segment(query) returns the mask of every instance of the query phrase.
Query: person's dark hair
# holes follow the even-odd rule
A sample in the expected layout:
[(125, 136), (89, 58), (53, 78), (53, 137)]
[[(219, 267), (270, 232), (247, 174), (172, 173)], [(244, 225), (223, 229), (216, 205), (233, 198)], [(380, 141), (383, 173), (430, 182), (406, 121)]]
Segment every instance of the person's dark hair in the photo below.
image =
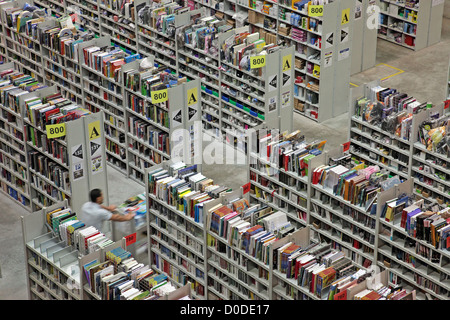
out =
[(97, 203), (96, 202), (98, 197), (99, 198), (101, 195), (101, 190), (99, 189), (94, 189), (90, 191), (90, 196), (91, 202)]

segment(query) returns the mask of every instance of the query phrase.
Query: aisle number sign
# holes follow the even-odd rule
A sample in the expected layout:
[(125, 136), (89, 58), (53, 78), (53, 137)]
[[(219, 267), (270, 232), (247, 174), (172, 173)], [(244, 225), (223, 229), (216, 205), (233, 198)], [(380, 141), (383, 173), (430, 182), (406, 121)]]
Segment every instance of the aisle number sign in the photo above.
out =
[(308, 5), (308, 16), (312, 17), (316, 17), (323, 16), (323, 5)]
[(164, 89), (162, 90), (152, 91), (151, 96), (152, 102), (153, 104), (160, 103), (164, 102), (168, 100), (168, 89)]
[(266, 64), (266, 56), (264, 55), (259, 55), (261, 56), (256, 56), (250, 57), (250, 65), (251, 69), (260, 68), (265, 66)]
[(251, 188), (251, 184), (250, 182), (242, 186), (243, 190), (243, 194), (245, 194), (249, 192)]
[(126, 242), (126, 246), (128, 246), (136, 242), (136, 233), (135, 233), (125, 236)]
[(56, 138), (58, 138), (66, 135), (66, 132), (65, 123), (61, 123), (59, 124), (50, 125), (46, 125), (46, 128), (47, 138), (51, 139)]

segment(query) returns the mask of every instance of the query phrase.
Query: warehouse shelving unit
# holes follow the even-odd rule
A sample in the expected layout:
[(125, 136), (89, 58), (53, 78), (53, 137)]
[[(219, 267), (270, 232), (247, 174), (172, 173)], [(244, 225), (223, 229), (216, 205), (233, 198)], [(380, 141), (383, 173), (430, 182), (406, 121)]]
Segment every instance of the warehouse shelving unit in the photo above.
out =
[[(295, 48), (295, 101), (294, 107), (297, 112), (318, 122), (322, 122), (347, 111), (348, 97), (346, 93), (350, 76), (351, 59), (346, 59), (354, 54), (353, 42), (354, 18), (354, 1), (334, 1), (323, 6), (323, 17), (309, 17), (306, 4), (300, 10), (290, 2), (254, 1), (239, 1), (208, 2), (195, 0), (201, 6), (212, 8), (211, 14), (219, 12), (229, 24), (239, 27), (239, 21), (248, 20), (250, 32), (260, 32), (261, 37), (266, 39), (266, 43), (284, 43)], [(369, 45), (366, 50), (370, 50)]]
[(353, 27), (352, 52), (351, 61), (351, 75), (364, 71), (375, 66), (376, 62), (377, 42), (378, 29), (376, 23), (376, 8), (379, 7), (380, 0), (355, 0), (355, 9)]
[[(448, 263), (450, 255), (447, 249), (437, 249), (430, 243), (422, 239), (417, 239), (400, 226), (401, 222), (401, 215), (397, 215), (393, 221), (387, 222), (384, 218), (380, 217), (382, 206), (377, 206), (377, 211), (379, 235), (377, 244), (378, 266), (387, 270), (389, 277), (389, 284), (394, 286), (398, 284), (411, 287), (417, 287), (434, 299), (444, 300), (448, 299), (450, 287), (449, 281), (447, 280), (450, 273), (450, 269)], [(383, 204), (403, 194), (413, 195), (413, 178), (405, 182), (379, 194), (377, 199), (378, 203)], [(423, 207), (423, 200), (416, 203), (419, 207)], [(419, 294), (424, 297), (423, 293)]]
[[(68, 98), (94, 113), (103, 111), (104, 117), (104, 131), (107, 162), (125, 175), (130, 175), (143, 185), (143, 169), (152, 163), (158, 163), (164, 159), (170, 158), (170, 149), (161, 150), (149, 144), (149, 140), (138, 138), (129, 127), (129, 121), (131, 117), (138, 117), (142, 120), (165, 131), (169, 134), (175, 130), (177, 122), (172, 121), (176, 114), (169, 115), (168, 107), (161, 108), (168, 114), (167, 118), (172, 119), (168, 124), (151, 121), (156, 117), (151, 117), (147, 112), (152, 106), (149, 92), (147, 97), (139, 96), (145, 104), (145, 110), (136, 111), (128, 103), (131, 94), (140, 95), (125, 88), (125, 83), (121, 80), (106, 76), (103, 69), (96, 70), (85, 64), (82, 58), (84, 48), (93, 45), (108, 47), (112, 45), (113, 39), (109, 36), (96, 37), (92, 39), (92, 35), (81, 33), (77, 34), (83, 41), (76, 46), (77, 53), (75, 57), (73, 50), (62, 54), (59, 44), (50, 39), (40, 42), (38, 36), (45, 28), (57, 26), (57, 18), (51, 17), (45, 21), (38, 24), (38, 31), (32, 40), (35, 46), (29, 52), (35, 52), (41, 58), (43, 74), (42, 78), (46, 85), (56, 85), (61, 92)], [(179, 112), (182, 106), (188, 106), (186, 97), (188, 89), (192, 91), (197, 82), (191, 81), (187, 84), (180, 84), (180, 88), (170, 88), (168, 92), (172, 97), (168, 103), (171, 103), (171, 112)], [(194, 114), (184, 116), (184, 108), (182, 122), (186, 129), (194, 130), (193, 122), (200, 119), (200, 112), (194, 111), (201, 107), (196, 104), (188, 104)], [(129, 62), (123, 66), (124, 71), (134, 67), (138, 68), (137, 62), (133, 63), (139, 55), (126, 54)], [(148, 57), (149, 63), (154, 64), (154, 57)], [(135, 160), (129, 166), (128, 156)], [(148, 151), (154, 152), (155, 157), (149, 157)], [(22, 32), (16, 36), (22, 36)], [(197, 92), (196, 97), (201, 96)]]
[(441, 38), (441, 31), (444, 5), (444, 1), (406, 1), (380, 0), (380, 28), (378, 31), (378, 38), (394, 43), (413, 50), (419, 50), (435, 44), (439, 42)]
[[(277, 241), (269, 248), (270, 254), (265, 257), (257, 257), (254, 252), (248, 252), (228, 236), (223, 236), (212, 229), (211, 214), (204, 214), (202, 220), (196, 220), (177, 207), (170, 204), (149, 190), (150, 184), (147, 184), (148, 196), (148, 229), (150, 248), (150, 265), (156, 269), (168, 275), (176, 281), (180, 282), (179, 276), (183, 274), (183, 279), (188, 276), (193, 283), (198, 283), (193, 287), (203, 286), (201, 298), (198, 292), (193, 295), (203, 299), (214, 300), (220, 299), (225, 300), (233, 299), (256, 300), (281, 299), (292, 300), (292, 294), (303, 299), (319, 300), (324, 298), (312, 292), (305, 286), (299, 284), (296, 279), (287, 278), (284, 272), (279, 271), (274, 266), (273, 256), (275, 251), (280, 247), (290, 241), (305, 248), (313, 241), (317, 241), (318, 237), (313, 235), (313, 230), (305, 222), (294, 224), (295, 231)], [(229, 204), (232, 200), (241, 199), (248, 199), (249, 195), (243, 193), (244, 188), (233, 191), (229, 191), (210, 201), (203, 203), (203, 213), (211, 212), (215, 206)], [(175, 163), (171, 160), (147, 170), (149, 175), (159, 169), (168, 170), (170, 177), (171, 167)], [(268, 212), (286, 211), (268, 202)], [(248, 221), (252, 225), (256, 224), (257, 217), (251, 216)], [(293, 223), (297, 222), (287, 213), (289, 220)], [(250, 198), (250, 206), (256, 203)], [(352, 263), (354, 267), (361, 268), (356, 264)], [(194, 262), (197, 269), (194, 273)]]
[(31, 300), (81, 300), (84, 292), (81, 288), (81, 275), (79, 267), (78, 257), (79, 253), (76, 249), (66, 245), (67, 244), (49, 230), (46, 223), (46, 213), (58, 208), (63, 207), (68, 208), (67, 203), (60, 202), (41, 210), (33, 213), (22, 218), (22, 223), (23, 239), (25, 247), (26, 274), (27, 278), (28, 298)]
[[(28, 161), (26, 153), (26, 146), (24, 142), (25, 132), (25, 126), (21, 114), (20, 105), (14, 104), (5, 105), (1, 102), (0, 107), (1, 111), (0, 124), (0, 144), (1, 148), (0, 155), (0, 166), (2, 174), (0, 178), (1, 190), (12, 199), (27, 210), (31, 210), (31, 201), (29, 180)], [(0, 65), (0, 71), (16, 68), (13, 62), (8, 62)]]
[(198, 299), (206, 299), (207, 295), (206, 264), (206, 235), (205, 220), (201, 221), (197, 221), (174, 206), (169, 205), (164, 201), (156, 196), (153, 192), (149, 192), (148, 173), (159, 168), (168, 169), (173, 162), (170, 160), (154, 166), (150, 169), (146, 169), (147, 215), (147, 235), (149, 247), (149, 265), (159, 272), (164, 273), (176, 284), (180, 287), (184, 286), (187, 282), (191, 282), (193, 289), (192, 296)]
[[(353, 24), (353, 5), (349, 3), (336, 2), (325, 5), (324, 16), (317, 19), (316, 31), (306, 26), (292, 24), (292, 28), (298, 28), (299, 32), (303, 32), (307, 39), (303, 40), (294, 39), (290, 33), (285, 36), (280, 34), (274, 38), (266, 37), (266, 28), (260, 22), (250, 23), (249, 30), (253, 32), (260, 31), (261, 37), (266, 39), (267, 43), (283, 41), (288, 45), (296, 46), (296, 55), (297, 65), (294, 77), (303, 77), (302, 81), (297, 88), (300, 94), (296, 95), (298, 102), (293, 103), (300, 109), (313, 110), (312, 116), (309, 110), (306, 115), (311, 117), (320, 122), (346, 111), (346, 90), (335, 89), (330, 101), (335, 101), (332, 113), (325, 110), (330, 103), (323, 101), (324, 111), (322, 117), (317, 115), (318, 107), (314, 94), (321, 94), (317, 87), (324, 88), (322, 92), (323, 98), (328, 95), (323, 94), (329, 89), (340, 85), (343, 76), (349, 79), (350, 75), (347, 71), (350, 65), (350, 56), (352, 40)], [(137, 18), (136, 29), (137, 51), (142, 53), (146, 52), (155, 55), (155, 61), (161, 65), (179, 67), (179, 55), (176, 48), (177, 43), (163, 32), (157, 30), (152, 26), (139, 20), (137, 12), (133, 15)], [(247, 11), (259, 14), (260, 10), (248, 8), (248, 4), (229, 3), (225, 1), (225, 11), (231, 15), (225, 20), (230, 21), (236, 12), (232, 13), (232, 8), (239, 11)], [(305, 10), (300, 11), (286, 5), (272, 3), (273, 7), (282, 10), (300, 15), (306, 19), (310, 19)], [(184, 70), (186, 75), (196, 75), (200, 72), (206, 75), (205, 81), (208, 76), (203, 68), (196, 68), (192, 67)], [(176, 26), (181, 27), (180, 21), (190, 21), (185, 17), (195, 15), (189, 12), (176, 15)], [(334, 36), (333, 46), (328, 47), (323, 40), (323, 47), (318, 39), (325, 35), (329, 37)], [(210, 120), (206, 127), (216, 133), (219, 125), (219, 121)], [(351, 9), (346, 12), (349, 22), (341, 26), (343, 10)], [(214, 109), (209, 112), (205, 112), (205, 117), (212, 117), (217, 120), (217, 114)], [(313, 74), (314, 64), (317, 71), (322, 64), (322, 77)], [(275, 18), (278, 24), (290, 24), (289, 21), (279, 18)], [(134, 3), (135, 10), (148, 1), (138, 1)], [(219, 89), (215, 89), (205, 86), (208, 90), (218, 92), (221, 86), (216, 83)], [(197, 3), (203, 7), (216, 6), (213, 4)], [(337, 33), (344, 35), (342, 46)], [(309, 73), (306, 66), (311, 64), (311, 70)], [(302, 96), (302, 92), (307, 92), (309, 96)], [(316, 45), (310, 44), (312, 40), (316, 40)], [(324, 49), (328, 49), (326, 53), (321, 53)], [(321, 55), (317, 58), (313, 58), (317, 54)], [(232, 124), (227, 125), (234, 129)], [(120, 14), (118, 18), (124, 18)], [(320, 86), (316, 86), (320, 82)]]
[(351, 144), (350, 153), (355, 157), (368, 164), (378, 165), (383, 169), (387, 170), (393, 175), (397, 175), (402, 179), (414, 178), (415, 194), (420, 197), (426, 199), (427, 203), (434, 202), (441, 207), (450, 201), (449, 185), (446, 177), (450, 174), (446, 166), (447, 162), (446, 155), (428, 149), (419, 141), (419, 126), (425, 121), (432, 121), (432, 115), (438, 114), (442, 117), (448, 114), (443, 104), (433, 106), (413, 115), (410, 125), (409, 134), (404, 137), (387, 132), (379, 125), (370, 124), (355, 113), (357, 101), (362, 97), (366, 97), (371, 101), (375, 101), (371, 93), (371, 88), (378, 86), (380, 81), (374, 81), (358, 88), (352, 89), (353, 101), (350, 108), (350, 131), (349, 136)]
[(13, 61), (18, 69), (19, 70), (36, 78), (39, 82), (43, 83), (43, 74), (42, 59), (39, 52), (40, 48), (39, 41), (35, 41), (30, 35), (23, 32), (19, 34), (17, 28), (8, 25), (6, 16), (4, 10), (10, 8), (16, 8), (23, 7), (26, 1), (21, 0), (13, 1), (0, 4), (0, 12), (2, 24), (3, 37), (8, 61)]
[[(71, 207), (78, 212), (83, 204), (88, 201), (88, 195), (86, 191), (95, 188), (101, 188), (107, 200), (107, 192), (105, 149), (100, 143), (96, 150), (93, 145), (104, 139), (103, 122), (103, 113), (86, 115), (81, 118), (65, 123), (65, 138), (55, 139), (48, 138), (45, 129), (34, 123), (28, 118), (24, 101), (32, 97), (44, 98), (59, 91), (53, 86), (32, 93), (21, 95), (19, 99), (23, 114), (22, 118), (25, 124), (27, 135), (26, 143), (28, 160), (29, 181), (31, 189), (32, 212), (53, 204), (68, 199)], [(92, 132), (91, 123), (97, 130), (98, 136), (91, 140)], [(55, 180), (56, 175), (60, 178)], [(81, 177), (77, 175), (81, 172)]]

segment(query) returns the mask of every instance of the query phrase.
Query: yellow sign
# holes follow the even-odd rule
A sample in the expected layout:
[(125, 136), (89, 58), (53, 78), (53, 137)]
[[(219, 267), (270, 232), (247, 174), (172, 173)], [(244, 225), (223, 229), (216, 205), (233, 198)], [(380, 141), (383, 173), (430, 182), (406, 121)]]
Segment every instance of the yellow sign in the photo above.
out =
[(265, 55), (259, 55), (261, 56), (256, 56), (250, 57), (250, 65), (251, 69), (264, 67), (266, 64), (266, 59)]
[(284, 55), (282, 62), (282, 71), (284, 72), (290, 70), (292, 66), (291, 67), (292, 61), (292, 55), (290, 54), (285, 56)]
[(188, 106), (190, 106), (198, 102), (198, 89), (196, 86), (195, 88), (189, 89), (187, 91), (187, 96)]
[(320, 77), (320, 66), (318, 65), (314, 65), (313, 74), (314, 76), (319, 77)]
[(308, 16), (312, 17), (316, 17), (323, 16), (323, 5), (308, 5)]
[(66, 135), (65, 123), (62, 123), (58, 124), (50, 125), (46, 125), (46, 128), (47, 138), (51, 139), (56, 138), (58, 138)]
[(100, 121), (97, 120), (88, 124), (88, 128), (89, 140), (93, 140), (99, 138), (100, 138)]
[(262, 40), (261, 41), (256, 43), (256, 49), (257, 53), (261, 52), (263, 48), (266, 44), (266, 42)]
[(350, 16), (350, 8), (346, 8), (348, 9), (342, 10), (341, 21), (341, 25), (347, 24), (349, 22)]
[(164, 89), (162, 90), (153, 91), (151, 94), (152, 104), (160, 103), (164, 102), (168, 100), (168, 90), (166, 89)]
[(356, 166), (351, 169), (353, 170), (357, 170), (355, 171), (360, 170), (361, 170), (365, 168), (365, 164), (364, 163), (360, 163), (362, 164), (356, 165)]

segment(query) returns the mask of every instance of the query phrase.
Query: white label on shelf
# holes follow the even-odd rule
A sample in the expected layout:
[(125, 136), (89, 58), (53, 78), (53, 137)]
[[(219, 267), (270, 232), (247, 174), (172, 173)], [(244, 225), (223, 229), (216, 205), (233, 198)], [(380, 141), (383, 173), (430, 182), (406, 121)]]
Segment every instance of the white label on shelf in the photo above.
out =
[(277, 75), (271, 75), (273, 76), (269, 76), (269, 92), (273, 91), (277, 89)]
[(97, 139), (94, 141), (90, 141), (91, 153), (91, 170), (92, 174), (96, 174), (102, 172), (103, 170), (103, 160), (101, 143), (102, 143), (101, 139)]
[(290, 105), (290, 100), (291, 92), (289, 91), (286, 92), (281, 95), (281, 104), (282, 108), (284, 108)]
[(332, 47), (334, 43), (333, 38), (333, 32), (331, 32), (327, 34), (325, 39), (327, 40), (325, 42), (326, 46), (324, 47), (328, 48)]
[(269, 112), (272, 112), (277, 110), (277, 96), (276, 96), (269, 98)]
[(344, 43), (348, 41), (349, 39), (349, 28), (347, 27), (341, 29), (341, 43)]
[(324, 68), (328, 67), (332, 65), (332, 59), (333, 53), (331, 52), (329, 52), (324, 54)]
[(348, 58), (349, 57), (350, 49), (351, 48), (346, 48), (344, 49), (339, 51), (338, 61), (341, 61)]
[(433, 7), (441, 4), (444, 3), (444, 0), (433, 0), (432, 3), (432, 5)]
[(84, 174), (83, 157), (84, 159), (83, 152), (83, 144), (73, 145), (71, 152), (72, 152), (71, 162), (73, 165), (73, 181), (76, 181), (83, 178)]
[(361, 18), (362, 16), (362, 0), (358, 0), (356, 1), (355, 12), (355, 20), (357, 20)]

